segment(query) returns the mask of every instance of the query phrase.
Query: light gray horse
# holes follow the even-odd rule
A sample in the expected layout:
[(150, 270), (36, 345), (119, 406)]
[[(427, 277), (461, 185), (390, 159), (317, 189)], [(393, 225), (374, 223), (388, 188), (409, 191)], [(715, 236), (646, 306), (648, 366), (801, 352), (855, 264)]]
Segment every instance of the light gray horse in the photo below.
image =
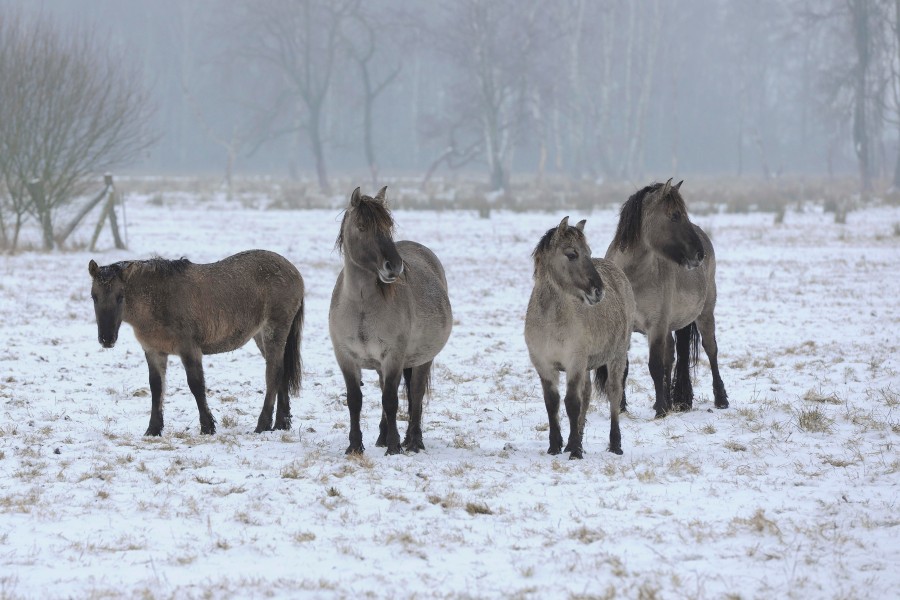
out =
[(163, 404), (168, 355), (179, 355), (185, 369), (189, 387), (197, 403), (202, 434), (215, 433), (215, 421), (208, 407), (202, 360), (203, 355), (233, 351), (254, 339), (266, 362), (266, 394), (255, 432), (271, 430), (276, 396), (277, 408), (274, 429), (291, 429), (289, 394), (299, 392), (302, 368), (300, 349), (304, 312), (304, 282), (296, 267), (280, 255), (265, 250), (253, 250), (240, 253), (211, 264), (195, 264), (183, 258), (178, 260), (153, 259), (142, 261), (126, 261), (100, 267), (93, 259), (88, 264), (92, 280), (91, 292), (98, 328), (98, 339), (103, 347), (110, 348), (116, 343), (120, 326), (123, 321), (133, 326), (135, 336), (145, 351), (152, 399), (151, 417), (145, 435), (160, 436), (163, 426)]
[[(432, 361), (448, 340), (453, 325), (446, 278), (441, 263), (431, 250), (413, 241), (393, 242), (394, 221), (385, 203), (386, 186), (375, 197), (361, 196), (359, 187), (352, 193), (350, 204), (344, 215), (336, 245), (343, 254), (344, 266), (334, 287), (329, 314), (329, 330), (336, 358), (345, 380), (351, 424), (347, 453), (362, 453), (364, 449), (360, 424), (362, 402), (361, 369), (373, 369), (378, 372), (382, 393), (382, 417), (376, 446), (387, 447), (387, 454), (401, 453), (405, 449), (415, 452), (424, 449), (421, 423), (423, 398), (429, 387)], [(405, 381), (409, 410), (409, 422), (405, 438), (401, 446), (397, 425), (398, 391), (401, 375)]]
[(548, 454), (559, 454), (562, 450), (562, 439), (558, 415), (560, 400), (558, 388), (559, 371), (567, 373), (565, 405), (570, 424), (569, 436), (565, 451), (570, 452), (570, 458), (584, 458), (582, 445), (585, 419), (592, 391), (590, 371), (595, 370), (595, 382), (599, 392), (605, 392), (610, 404), (610, 424), (609, 451), (622, 455), (619, 419), (620, 402), (635, 309), (635, 304), (630, 284), (622, 271), (607, 259), (591, 259), (591, 252), (583, 232), (585, 221), (569, 227), (567, 216), (558, 226), (547, 231), (534, 250), (534, 284), (525, 319), (525, 338), (531, 360), (540, 378), (550, 425)]
[[(690, 221), (684, 201), (679, 191), (683, 181), (673, 186), (670, 178), (665, 184), (656, 183), (639, 190), (623, 204), (615, 236), (605, 255), (624, 271), (632, 285), (637, 305), (635, 331), (646, 334), (649, 344), (649, 370), (654, 383), (656, 398), (654, 406), (658, 418), (673, 410), (691, 410), (693, 399), (691, 368), (697, 361), (699, 339), (709, 359), (712, 374), (715, 406), (720, 409), (729, 407), (726, 391), (718, 369), (714, 311), (716, 302), (716, 259), (711, 241), (702, 229)], [(674, 381), (671, 374), (677, 351)], [(623, 392), (622, 407), (624, 411), (626, 402)]]

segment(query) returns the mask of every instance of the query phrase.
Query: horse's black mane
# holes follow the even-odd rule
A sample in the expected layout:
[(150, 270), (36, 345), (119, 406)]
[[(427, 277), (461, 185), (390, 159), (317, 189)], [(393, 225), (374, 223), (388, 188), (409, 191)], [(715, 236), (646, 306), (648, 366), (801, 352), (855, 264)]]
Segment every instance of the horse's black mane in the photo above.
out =
[[(641, 234), (643, 203), (645, 198), (663, 187), (664, 183), (653, 183), (636, 192), (621, 206), (620, 217), (612, 244), (621, 251), (627, 250), (635, 245), (639, 239)], [(671, 203), (671, 208), (682, 210), (686, 215), (686, 208), (683, 200), (678, 190), (672, 187), (665, 199), (667, 203)]]
[[(558, 226), (548, 229), (536, 246), (532, 253), (532, 257), (535, 263), (535, 277), (537, 274), (538, 269), (542, 257), (553, 245), (553, 236), (558, 230)], [(577, 240), (584, 240), (585, 236), (583, 232), (574, 226), (568, 226), (567, 235), (572, 236)]]
[(153, 257), (149, 259), (138, 261), (121, 261), (105, 266), (99, 267), (98, 276), (98, 280), (102, 283), (107, 283), (119, 276), (131, 265), (137, 266), (145, 273), (150, 273), (164, 277), (182, 273), (193, 263), (184, 257), (172, 260), (159, 257)]
[(387, 235), (392, 235), (395, 225), (389, 210), (383, 202), (376, 200), (369, 196), (362, 196), (358, 204), (344, 212), (339, 234), (336, 240), (335, 247), (342, 252), (344, 239), (344, 226), (348, 217), (352, 212), (354, 220), (354, 225), (362, 229), (368, 229), (373, 227)]

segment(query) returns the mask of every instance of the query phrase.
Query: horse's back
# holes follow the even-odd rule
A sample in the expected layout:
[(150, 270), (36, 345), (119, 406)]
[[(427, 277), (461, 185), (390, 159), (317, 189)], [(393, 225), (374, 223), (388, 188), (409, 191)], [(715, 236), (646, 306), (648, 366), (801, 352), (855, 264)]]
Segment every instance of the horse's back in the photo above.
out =
[(234, 350), (248, 342), (264, 327), (275, 329), (288, 328), (302, 307), (304, 296), (304, 282), (297, 268), (283, 256), (266, 250), (250, 250), (233, 255), (213, 263), (191, 265), (185, 272), (185, 279), (179, 290), (173, 291), (170, 309), (180, 313), (190, 325), (193, 340), (202, 347), (204, 355)]
[(430, 354), (432, 350), (425, 350), (435, 348), (435, 354), (443, 347), (449, 337), (452, 326), (452, 311), (449, 299), (448, 286), (444, 269), (439, 259), (429, 248), (417, 242), (405, 240), (397, 242), (396, 247), (405, 264), (404, 273), (404, 281), (411, 291), (410, 301), (415, 304), (415, 318), (412, 325), (413, 337), (418, 337), (424, 354)]

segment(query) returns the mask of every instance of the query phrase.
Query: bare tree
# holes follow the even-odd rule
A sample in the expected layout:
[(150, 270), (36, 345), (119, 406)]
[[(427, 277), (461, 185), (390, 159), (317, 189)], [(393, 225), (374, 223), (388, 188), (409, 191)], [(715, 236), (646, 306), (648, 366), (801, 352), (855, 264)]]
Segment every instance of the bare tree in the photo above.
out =
[(452, 98), (448, 127), (464, 125), (473, 136), (483, 138), (482, 148), (489, 169), (491, 189), (508, 189), (511, 154), (515, 145), (527, 130), (527, 104), (530, 88), (533, 83), (531, 67), (535, 55), (541, 48), (541, 33), (552, 11), (539, 0), (522, 1), (510, 0), (459, 0), (443, 4), (444, 19), (434, 37), (437, 49), (454, 64), (460, 77), (451, 90)]
[(233, 13), (234, 31), (230, 31), (234, 38), (237, 55), (248, 62), (269, 67), (270, 71), (262, 75), (270, 79), (264, 84), (274, 92), (267, 104), (262, 106), (267, 124), (267, 139), (286, 134), (305, 133), (315, 162), (319, 186), (323, 192), (330, 193), (325, 151), (324, 119), (327, 99), (340, 54), (341, 25), (356, 6), (356, 0), (243, 0)]
[(135, 159), (155, 141), (146, 131), (152, 108), (138, 71), (90, 28), (63, 29), (43, 14), (30, 18), (7, 13), (0, 20), (0, 130), (0, 172), (16, 216), (11, 246), (16, 245), (22, 220), (18, 211), (25, 209), (38, 220), (42, 228), (44, 249), (54, 248), (54, 217), (58, 210), (84, 191), (91, 177)]
[(363, 138), (365, 155), (372, 179), (373, 184), (378, 184), (378, 165), (375, 154), (375, 147), (373, 131), (373, 118), (375, 101), (397, 78), (403, 66), (399, 61), (380, 74), (377, 66), (381, 59), (378, 55), (379, 44), (385, 43), (382, 37), (386, 32), (384, 24), (378, 21), (378, 16), (370, 7), (371, 3), (360, 4), (350, 13), (342, 32), (345, 46), (352, 59), (358, 67), (362, 86), (361, 92), (363, 104)]

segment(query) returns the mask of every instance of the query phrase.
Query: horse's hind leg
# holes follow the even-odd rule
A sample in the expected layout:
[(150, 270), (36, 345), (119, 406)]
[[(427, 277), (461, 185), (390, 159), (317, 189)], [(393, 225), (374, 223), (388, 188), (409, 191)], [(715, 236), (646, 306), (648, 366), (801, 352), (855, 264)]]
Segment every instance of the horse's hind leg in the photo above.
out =
[(216, 427), (215, 420), (209, 409), (206, 398), (206, 391), (204, 375), (202, 363), (202, 354), (198, 351), (183, 353), (181, 359), (186, 372), (189, 387), (197, 403), (202, 434), (214, 434)]
[(672, 346), (672, 336), (669, 331), (665, 331), (660, 335), (650, 338), (649, 359), (649, 371), (654, 384), (656, 398), (654, 406), (656, 413), (656, 418), (664, 417), (671, 409), (670, 385), (672, 364), (674, 360), (674, 352)]
[(626, 388), (626, 384), (629, 370), (629, 362), (627, 358), (626, 358), (623, 376), (622, 377), (622, 392), (620, 406), (620, 412), (626, 412), (627, 410)]
[(708, 358), (713, 379), (713, 387), (715, 407), (722, 409), (730, 407), (724, 384), (720, 375), (717, 358), (717, 344), (715, 332), (715, 319), (712, 307), (707, 306), (697, 319), (696, 324), (701, 337), (701, 342), (704, 350)]
[(692, 355), (696, 346), (696, 326), (692, 323), (687, 326), (675, 332), (675, 347), (676, 357), (672, 387), (673, 407), (675, 411), (690, 411), (693, 404), (693, 392), (691, 378), (691, 368), (696, 360)]
[(621, 434), (619, 424), (620, 402), (616, 399), (620, 398), (623, 392), (625, 376), (620, 374), (620, 372), (627, 372), (627, 358), (624, 365), (611, 362), (608, 366), (609, 372), (609, 376), (607, 380), (605, 392), (609, 400), (610, 410), (610, 426), (609, 451), (618, 455), (623, 454), (621, 443)]
[(153, 436), (160, 436), (163, 428), (163, 409), (167, 363), (168, 355), (153, 351), (146, 351), (145, 356), (148, 364), (149, 372), (149, 383), (151, 391), (152, 404), (151, 407), (151, 415), (149, 425), (144, 435)]
[(422, 431), (422, 416), (424, 397), (427, 391), (432, 361), (410, 369), (404, 369), (404, 379), (406, 384), (409, 412), (409, 421), (405, 437), (402, 445), (407, 451), (418, 452), (425, 449)]

